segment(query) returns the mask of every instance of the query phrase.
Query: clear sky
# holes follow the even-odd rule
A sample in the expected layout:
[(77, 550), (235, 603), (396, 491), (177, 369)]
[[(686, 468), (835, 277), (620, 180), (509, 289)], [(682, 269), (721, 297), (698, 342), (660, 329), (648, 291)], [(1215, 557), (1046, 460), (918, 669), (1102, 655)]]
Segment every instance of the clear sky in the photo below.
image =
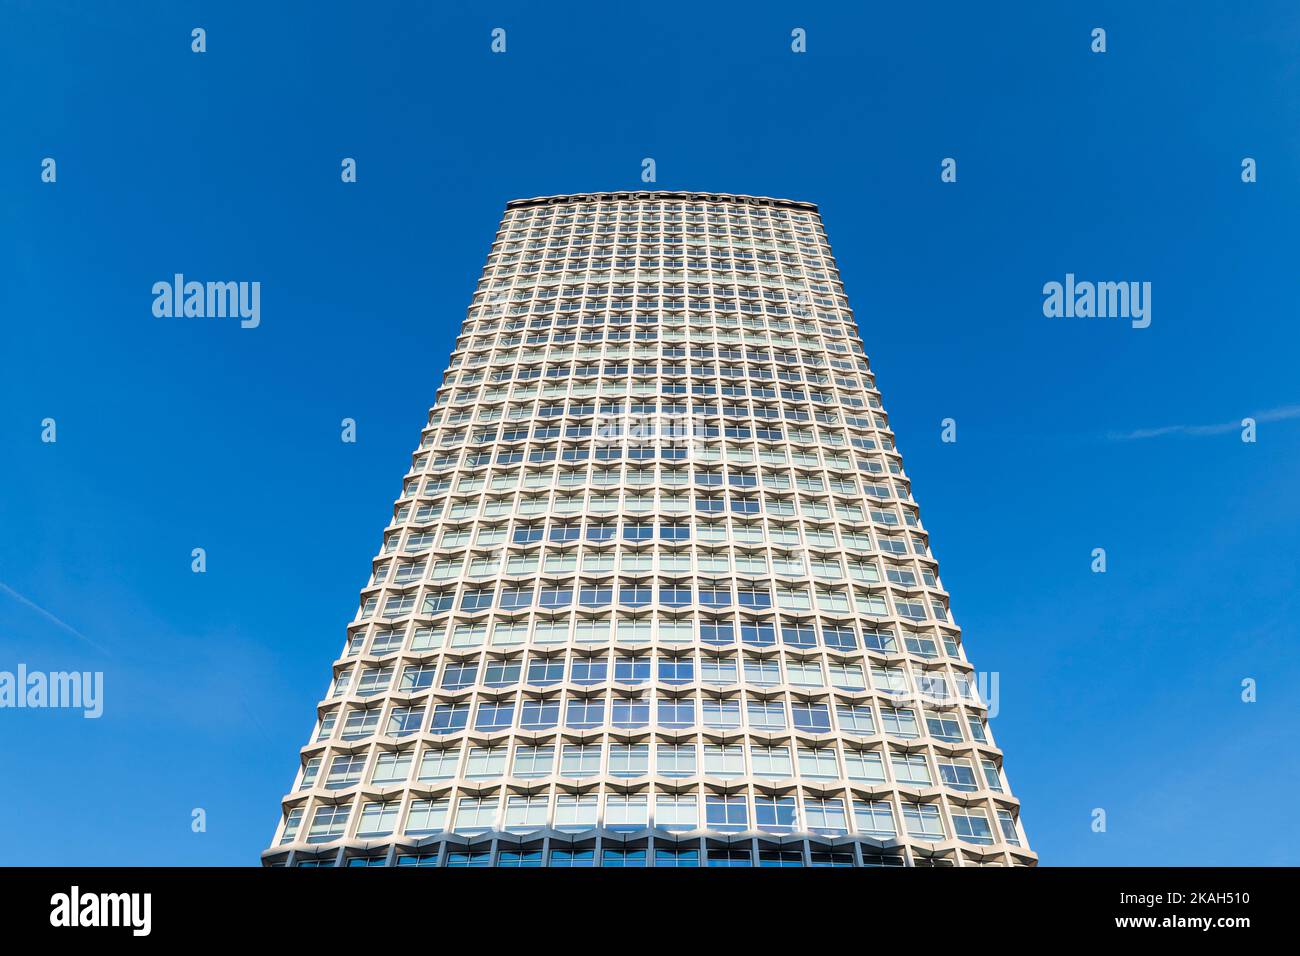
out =
[[(0, 669), (104, 671), (104, 713), (0, 710), (0, 864), (252, 864), (270, 839), (296, 763), (506, 201), (540, 194), (641, 188), (641, 159), (656, 159), (658, 187), (771, 195), (818, 202), (972, 661), (1000, 675), (1000, 715), (992, 722), (1030, 839), (1045, 864), (1296, 864), (1299, 704), (1300, 398), (1296, 221), (1300, 221), (1300, 9), (1293, 3), (545, 4), (323, 3), (5, 3), (0, 26)], [(153, 317), (151, 286), (179, 272), (196, 279), (261, 281), (261, 325)], [(1043, 316), (1042, 286), (1065, 278), (1151, 282), (1153, 323)], [(358, 183), (340, 182), (341, 158), (357, 159)], [(507, 29), (507, 53), (489, 52), (492, 28)], [(357, 444), (339, 441), (342, 418), (358, 421)], [(940, 182), (942, 158), (958, 160), (957, 183)], [(1240, 441), (1244, 416), (1258, 417), (1257, 442)], [(1242, 158), (1258, 160), (1258, 183), (1241, 182)], [(207, 53), (190, 52), (194, 26), (207, 28)], [(207, 549), (207, 574), (190, 572), (194, 547)], [(807, 30), (807, 54), (790, 51), (792, 28)], [(1092, 28), (1107, 29), (1107, 52), (1090, 52)], [(942, 419), (957, 420), (957, 443), (940, 442)], [(57, 160), (57, 182), (41, 183), (42, 158)], [(207, 833), (191, 833), (192, 809), (206, 809)], [(57, 443), (41, 442), (42, 419), (57, 420)], [(1107, 549), (1107, 573), (1089, 570), (1096, 547)], [(1244, 678), (1258, 681), (1258, 702), (1240, 700)], [(1107, 811), (1107, 832), (1092, 832), (1093, 808)]]

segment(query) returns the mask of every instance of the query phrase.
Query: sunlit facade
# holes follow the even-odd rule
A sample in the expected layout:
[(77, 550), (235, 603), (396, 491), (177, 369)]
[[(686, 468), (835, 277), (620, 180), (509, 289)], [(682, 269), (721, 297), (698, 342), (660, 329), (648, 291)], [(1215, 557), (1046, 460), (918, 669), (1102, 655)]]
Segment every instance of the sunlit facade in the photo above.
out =
[(816, 207), (812, 203), (704, 193), (636, 192), (545, 197), (509, 203), (324, 698), (264, 864), (298, 866), (789, 866), (1034, 865), (973, 666), (968, 660)]

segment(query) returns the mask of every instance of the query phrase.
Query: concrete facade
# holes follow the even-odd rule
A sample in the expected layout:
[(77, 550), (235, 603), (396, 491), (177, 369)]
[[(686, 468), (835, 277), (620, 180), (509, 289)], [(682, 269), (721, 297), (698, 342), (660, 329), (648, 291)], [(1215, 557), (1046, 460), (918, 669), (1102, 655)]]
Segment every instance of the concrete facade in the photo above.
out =
[(264, 865), (590, 866), (1035, 865), (988, 721), (981, 682), (967, 657), (815, 204), (713, 193), (629, 192), (547, 197), (510, 202), (358, 604)]

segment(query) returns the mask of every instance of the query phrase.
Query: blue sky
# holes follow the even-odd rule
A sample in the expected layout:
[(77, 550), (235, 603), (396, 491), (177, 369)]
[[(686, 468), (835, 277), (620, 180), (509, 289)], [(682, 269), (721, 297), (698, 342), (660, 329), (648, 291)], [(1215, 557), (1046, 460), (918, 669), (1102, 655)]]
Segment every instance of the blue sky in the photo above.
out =
[[(0, 709), (0, 864), (252, 864), (268, 841), (327, 679), (506, 200), (540, 194), (638, 188), (642, 157), (657, 160), (658, 187), (784, 196), (818, 202), (973, 662), (1001, 675), (1001, 713), (993, 723), (1031, 840), (1045, 864), (1296, 864), (1300, 831), (1285, 798), (1296, 786), (1300, 420), (1283, 410), (1300, 405), (1295, 222), (1300, 221), (1300, 11), (1292, 4), (1147, 3), (574, 5), (485, 3), (472, 13), (427, 3), (138, 3), (128, 16), (104, 4), (7, 2), (0, 9), (0, 262), (0, 669), (103, 670), (105, 715)], [(262, 281), (261, 326), (153, 318), (151, 285), (174, 275)], [(1041, 287), (1065, 276), (1152, 282), (1152, 325), (1043, 317)], [(1143, 429), (1236, 423), (1259, 415), (1258, 442), (1243, 443), (1236, 428), (1117, 439)], [(358, 159), (358, 183), (339, 182), (343, 156)], [(355, 446), (338, 441), (342, 417), (359, 422)], [(508, 53), (489, 52), (490, 30), (507, 29)], [(192, 27), (208, 30), (208, 53), (190, 52)], [(791, 28), (807, 29), (808, 53), (790, 52)], [(958, 182), (940, 183), (939, 162), (957, 158)], [(190, 573), (193, 547), (207, 549), (208, 573)], [(1256, 157), (1259, 182), (1241, 183), (1240, 163)], [(1094, 547), (1107, 549), (1108, 573), (1089, 571)], [(939, 442), (944, 417), (958, 421), (958, 442)], [(1095, 26), (1107, 29), (1107, 53), (1088, 50)], [(45, 417), (57, 419), (58, 443), (39, 441)], [(57, 159), (57, 183), (39, 181), (45, 156)], [(1246, 677), (1258, 680), (1258, 703), (1239, 700)], [(207, 810), (207, 833), (190, 832), (194, 807)], [(1095, 807), (1108, 811), (1107, 833), (1090, 830)]]

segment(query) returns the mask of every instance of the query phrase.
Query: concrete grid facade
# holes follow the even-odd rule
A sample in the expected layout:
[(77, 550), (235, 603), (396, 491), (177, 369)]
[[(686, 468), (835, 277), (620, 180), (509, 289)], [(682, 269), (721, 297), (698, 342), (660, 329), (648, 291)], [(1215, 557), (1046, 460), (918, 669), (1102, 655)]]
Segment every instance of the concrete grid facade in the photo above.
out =
[(302, 866), (904, 866), (1035, 865), (987, 720), (987, 706), (965, 651), (815, 204), (713, 193), (627, 192), (510, 201), (324, 699), (264, 865)]

